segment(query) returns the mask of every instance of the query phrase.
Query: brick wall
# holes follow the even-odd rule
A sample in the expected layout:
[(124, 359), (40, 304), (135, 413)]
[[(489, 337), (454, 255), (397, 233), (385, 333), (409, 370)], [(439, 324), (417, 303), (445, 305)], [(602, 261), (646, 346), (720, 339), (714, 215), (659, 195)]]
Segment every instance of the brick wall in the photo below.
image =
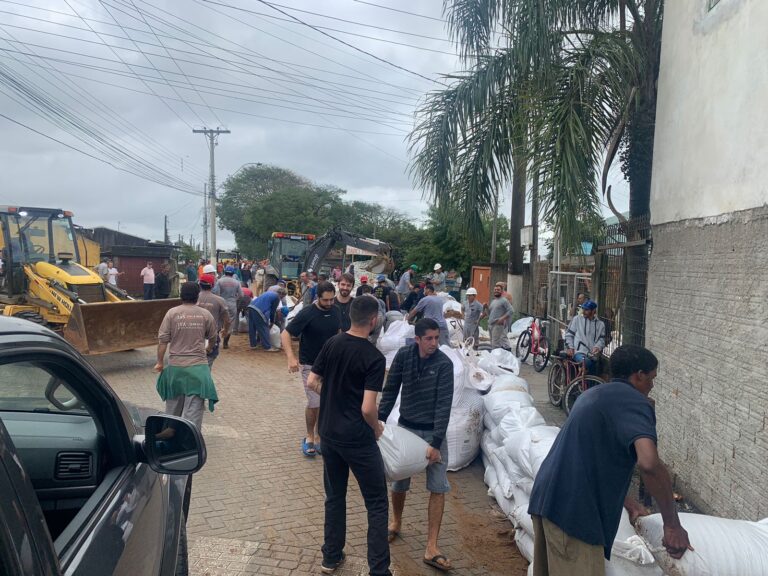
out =
[(660, 370), (652, 396), (656, 398), (660, 454), (675, 475), (679, 487), (705, 510), (717, 515), (755, 520), (768, 516), (768, 346), (768, 205), (763, 207), (719, 216), (654, 226), (648, 290), (646, 344), (660, 359)]

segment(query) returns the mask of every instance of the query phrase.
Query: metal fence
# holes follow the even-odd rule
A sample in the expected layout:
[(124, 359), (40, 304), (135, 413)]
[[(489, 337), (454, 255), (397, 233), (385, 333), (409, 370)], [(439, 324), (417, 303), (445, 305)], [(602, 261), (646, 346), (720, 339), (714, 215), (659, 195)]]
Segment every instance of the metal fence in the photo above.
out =
[(592, 280), (590, 273), (557, 271), (552, 271), (548, 273), (549, 282), (548, 291), (547, 314), (550, 324), (548, 336), (552, 344), (556, 347), (570, 321), (576, 313), (576, 302), (577, 296), (581, 291), (591, 295), (590, 291)]

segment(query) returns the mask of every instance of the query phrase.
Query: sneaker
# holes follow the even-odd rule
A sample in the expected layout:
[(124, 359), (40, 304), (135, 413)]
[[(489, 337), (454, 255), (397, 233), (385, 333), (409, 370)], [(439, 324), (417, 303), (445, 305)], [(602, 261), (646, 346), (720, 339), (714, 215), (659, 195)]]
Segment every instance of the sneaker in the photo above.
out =
[(340, 560), (332, 564), (326, 564), (325, 560), (321, 565), (321, 569), (322, 573), (327, 574), (331, 574), (341, 566), (345, 560), (345, 556), (344, 552), (342, 552)]
[(280, 349), (278, 348), (272, 347), (264, 351), (269, 352), (273, 353), (276, 352), (280, 352)]

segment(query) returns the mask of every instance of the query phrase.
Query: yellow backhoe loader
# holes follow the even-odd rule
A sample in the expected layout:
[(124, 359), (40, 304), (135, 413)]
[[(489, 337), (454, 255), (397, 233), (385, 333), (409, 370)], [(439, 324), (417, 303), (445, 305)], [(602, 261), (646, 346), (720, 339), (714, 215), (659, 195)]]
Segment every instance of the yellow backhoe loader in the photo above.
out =
[(12, 206), (0, 206), (0, 305), (3, 315), (23, 318), (49, 327), (58, 332), (83, 354), (97, 354), (138, 348), (156, 343), (159, 326), (167, 310), (179, 303), (178, 299), (144, 301), (134, 300), (117, 287), (103, 281), (97, 273), (81, 264), (80, 251), (71, 217), (71, 212), (55, 209)]

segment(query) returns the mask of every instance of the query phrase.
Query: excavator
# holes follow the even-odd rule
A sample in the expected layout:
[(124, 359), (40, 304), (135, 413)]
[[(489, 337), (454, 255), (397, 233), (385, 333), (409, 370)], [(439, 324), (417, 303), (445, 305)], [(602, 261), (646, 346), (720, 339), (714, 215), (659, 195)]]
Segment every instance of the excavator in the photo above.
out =
[(365, 262), (365, 268), (368, 272), (376, 274), (380, 273), (389, 274), (394, 270), (394, 263), (391, 257), (391, 246), (384, 242), (368, 238), (336, 228), (333, 228), (315, 241), (308, 249), (303, 269), (312, 272), (318, 271), (324, 260), (337, 243), (357, 248), (376, 255), (371, 262)]
[(14, 206), (0, 206), (0, 306), (2, 315), (27, 319), (55, 330), (83, 354), (98, 354), (133, 349), (156, 343), (158, 329), (167, 310), (179, 303), (178, 299), (144, 301), (134, 300), (117, 287), (103, 281), (97, 273), (81, 264), (80, 253), (71, 212), (57, 209)]

